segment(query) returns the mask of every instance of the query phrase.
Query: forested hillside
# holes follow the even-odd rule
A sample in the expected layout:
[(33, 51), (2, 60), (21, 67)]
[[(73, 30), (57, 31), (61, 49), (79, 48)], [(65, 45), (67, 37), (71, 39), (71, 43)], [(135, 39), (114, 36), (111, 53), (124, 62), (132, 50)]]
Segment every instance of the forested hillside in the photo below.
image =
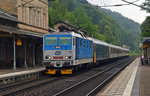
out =
[(140, 26), (139, 24), (134, 22), (131, 20), (124, 17), (117, 13), (114, 13), (110, 11), (107, 11), (96, 6), (94, 6), (90, 4), (85, 0), (56, 0), (52, 2), (50, 0), (49, 3), (49, 23), (50, 27), (54, 27), (53, 26), (57, 21), (62, 20), (82, 29), (88, 32), (88, 36), (90, 36), (106, 42), (121, 46), (126, 45), (126, 46), (130, 46), (132, 50), (138, 49), (139, 38), (140, 34)]
[(141, 35), (141, 33), (140, 24), (133, 21), (133, 20), (123, 17), (120, 13), (114, 12), (111, 11), (111, 10), (99, 8), (101, 10), (105, 13), (113, 18), (117, 23), (119, 27), (118, 27), (120, 31), (119, 32), (119, 33), (121, 44), (125, 44), (126, 45), (131, 46), (131, 50), (138, 49), (140, 41)]
[(150, 37), (150, 17), (149, 15), (141, 25), (141, 26), (142, 34), (141, 32), (142, 36), (143, 37)]

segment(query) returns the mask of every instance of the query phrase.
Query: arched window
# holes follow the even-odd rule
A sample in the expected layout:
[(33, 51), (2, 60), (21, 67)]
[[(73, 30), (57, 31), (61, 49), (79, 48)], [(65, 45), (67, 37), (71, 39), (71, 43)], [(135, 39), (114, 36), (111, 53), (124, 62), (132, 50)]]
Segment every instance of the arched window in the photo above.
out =
[(45, 25), (46, 21), (46, 15), (47, 14), (43, 13), (43, 28), (46, 28), (46, 23)]
[(25, 6), (23, 4), (22, 9), (22, 22), (26, 23), (25, 22)]
[(40, 28), (40, 19), (41, 21), (40, 17), (41, 19), (40, 12), (40, 11), (38, 11), (38, 25)]
[(34, 10), (34, 24), (36, 27), (36, 10)]
[(29, 7), (29, 24), (33, 25), (32, 24), (32, 9), (33, 8)]

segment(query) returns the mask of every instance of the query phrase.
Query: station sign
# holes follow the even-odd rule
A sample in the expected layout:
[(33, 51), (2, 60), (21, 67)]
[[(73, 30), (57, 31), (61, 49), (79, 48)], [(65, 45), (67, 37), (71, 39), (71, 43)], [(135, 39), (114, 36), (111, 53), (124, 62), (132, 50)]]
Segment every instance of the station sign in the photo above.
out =
[(22, 44), (22, 42), (20, 38), (17, 40), (17, 46), (21, 46)]
[(147, 45), (149, 44), (143, 44), (142, 47), (143, 49), (149, 46)]

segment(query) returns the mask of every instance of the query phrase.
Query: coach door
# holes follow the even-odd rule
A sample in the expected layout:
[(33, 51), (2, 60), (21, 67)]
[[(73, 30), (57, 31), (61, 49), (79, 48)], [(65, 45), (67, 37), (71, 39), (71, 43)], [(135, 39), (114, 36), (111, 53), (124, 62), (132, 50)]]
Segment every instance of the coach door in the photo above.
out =
[(94, 63), (96, 63), (96, 44), (94, 44)]

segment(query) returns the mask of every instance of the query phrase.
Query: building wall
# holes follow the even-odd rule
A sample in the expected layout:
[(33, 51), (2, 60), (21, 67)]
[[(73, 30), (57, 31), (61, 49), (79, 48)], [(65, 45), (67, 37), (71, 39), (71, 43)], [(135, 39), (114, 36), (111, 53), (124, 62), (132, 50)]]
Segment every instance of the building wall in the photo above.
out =
[[(42, 33), (48, 33), (48, 0), (32, 0), (34, 1), (31, 0), (18, 0), (17, 4), (19, 5), (26, 4), (25, 5), (21, 7), (18, 7), (18, 19), (23, 22), (26, 24), (20, 24), (17, 26), (21, 29), (29, 30)], [(28, 3), (26, 2), (30, 2), (31, 3), (25, 4), (26, 3)], [(31, 1), (33, 2), (31, 2), (29, 1)]]
[[(43, 53), (42, 46), (42, 38), (38, 37), (21, 34), (19, 33), (21, 32), (15, 33), (9, 32), (9, 30), (5, 32), (0, 32), (0, 68), (5, 67), (13, 67), (14, 61), (14, 52), (16, 53), (16, 65), (17, 67), (21, 67), (25, 66), (25, 60), (28, 66), (37, 66), (42, 65), (42, 51)], [(17, 16), (19, 21), (20, 21), (19, 23), (10, 21), (11, 20), (5, 20), (0, 18), (0, 27), (8, 27), (15, 28), (18, 30), (24, 31), (24, 32), (28, 31), (34, 33), (32, 32), (44, 33), (48, 33), (48, 0), (0, 0), (0, 9), (6, 10), (10, 10), (16, 8), (16, 7), (28, 2), (31, 1), (30, 3), (25, 5), (24, 8), (24, 22), (22, 16), (23, 11), (23, 7), (19, 7), (15, 10), (9, 12), (9, 13)], [(16, 43), (15, 47), (16, 46), (15, 52), (14, 49), (14, 41), (17, 42), (18, 39), (21, 39), (22, 43), (22, 45), (18, 46)], [(38, 15), (41, 18), (39, 19), (38, 20)], [(34, 19), (36, 22), (36, 24), (34, 24)], [(30, 19), (30, 15), (31, 17), (33, 19)], [(29, 21), (32, 20), (32, 23)], [(40, 23), (37, 22), (40, 20)], [(42, 17), (45, 16), (45, 18)], [(25, 58), (25, 56), (26, 57), (26, 61)], [(34, 61), (35, 63), (35, 64), (33, 63)], [(35, 12), (36, 14), (33, 13)], [(31, 8), (31, 12), (30, 11)], [(35, 17), (36, 15), (36, 19)], [(44, 22), (45, 20), (45, 24)], [(26, 48), (26, 52), (25, 50)]]
[[(4, 11), (8, 11), (15, 8), (17, 3), (17, 0), (0, 0), (0, 9)], [(8, 12), (11, 14), (17, 15), (17, 9), (15, 10)]]
[[(20, 29), (36, 32), (43, 33), (48, 33), (48, 0), (0, 0), (0, 9), (6, 11), (8, 11), (10, 12), (7, 13), (12, 14), (17, 16), (19, 21), (23, 22), (24, 23), (19, 23), (18, 26)], [(13, 11), (10, 11), (8, 10), (12, 10)], [(20, 6), (22, 7), (17, 7)], [(15, 9), (13, 10), (11, 9)]]

